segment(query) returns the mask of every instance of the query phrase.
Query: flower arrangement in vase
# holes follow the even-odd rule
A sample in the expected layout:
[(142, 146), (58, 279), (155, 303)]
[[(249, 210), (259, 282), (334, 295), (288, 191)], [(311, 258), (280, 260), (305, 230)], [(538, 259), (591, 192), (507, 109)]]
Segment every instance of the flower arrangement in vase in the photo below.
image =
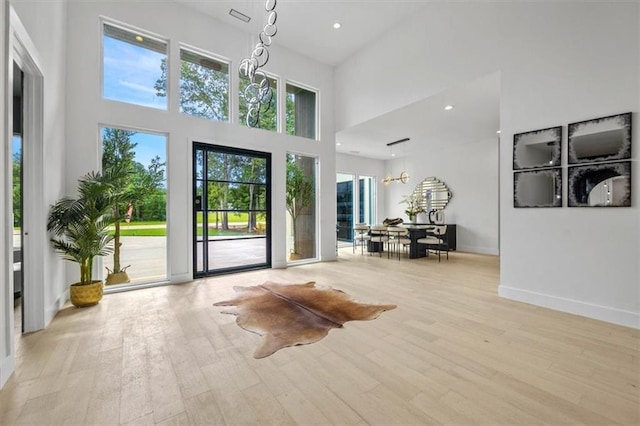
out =
[(409, 215), (410, 222), (414, 222), (416, 215), (420, 213), (426, 213), (426, 210), (421, 206), (420, 201), (420, 197), (416, 194), (412, 194), (407, 196), (403, 196), (403, 197), (400, 203), (405, 203), (407, 206), (405, 210), (405, 214)]

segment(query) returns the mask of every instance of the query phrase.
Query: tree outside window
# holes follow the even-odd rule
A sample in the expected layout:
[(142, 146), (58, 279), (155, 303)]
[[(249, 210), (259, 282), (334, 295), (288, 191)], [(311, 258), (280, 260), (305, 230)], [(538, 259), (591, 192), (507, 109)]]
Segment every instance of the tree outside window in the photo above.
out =
[[(182, 113), (218, 121), (229, 121), (229, 64), (181, 48), (180, 79), (180, 109)], [(154, 86), (159, 97), (167, 97), (167, 62), (165, 58), (161, 64), (161, 75)]]

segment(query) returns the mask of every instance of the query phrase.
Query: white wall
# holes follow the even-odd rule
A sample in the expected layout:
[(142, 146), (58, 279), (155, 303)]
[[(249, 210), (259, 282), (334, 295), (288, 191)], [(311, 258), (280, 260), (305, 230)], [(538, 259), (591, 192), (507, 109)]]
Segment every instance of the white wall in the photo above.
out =
[(407, 184), (393, 183), (385, 187), (386, 198), (385, 213), (389, 217), (400, 217), (407, 221), (409, 217), (405, 214), (406, 204), (401, 202), (403, 196), (410, 195), (418, 184), (428, 177), (434, 176), (444, 182), (450, 189), (453, 195), (450, 202), (444, 210), (446, 224), (456, 224), (457, 250), (478, 253), (497, 255), (499, 250), (498, 231), (498, 138), (462, 143), (450, 140), (442, 140), (438, 145), (433, 146), (415, 141), (414, 146), (416, 153), (405, 159), (401, 158), (386, 162), (389, 170), (393, 170), (395, 177), (405, 168), (411, 178)]
[[(44, 80), (43, 127), (43, 146), (34, 148), (41, 151), (41, 164), (36, 164), (32, 167), (42, 167), (42, 174), (38, 176), (39, 184), (36, 188), (25, 187), (23, 191), (25, 209), (29, 208), (30, 194), (35, 194), (38, 199), (31, 199), (32, 205), (40, 205), (46, 208), (63, 194), (62, 182), (65, 165), (65, 108), (66, 88), (65, 84), (66, 70), (66, 2), (38, 2), (37, 6), (31, 1), (20, 0), (11, 2), (35, 48), (35, 56)], [(66, 300), (66, 292), (67, 287), (63, 281), (63, 270), (60, 259), (50, 248), (49, 237), (44, 231), (44, 224), (37, 223), (38, 231), (25, 229), (29, 234), (29, 241), (25, 241), (25, 248), (29, 243), (42, 253), (44, 283), (40, 278), (31, 283), (25, 274), (26, 292), (43, 293), (44, 297), (39, 299), (37, 309), (44, 309), (44, 312), (25, 312), (36, 321), (25, 331), (33, 331), (43, 327), (49, 323)], [(38, 213), (37, 221), (46, 220), (47, 211)], [(24, 173), (31, 173), (26, 159)], [(31, 147), (25, 146), (25, 154)], [(25, 144), (31, 143), (25, 139)]]
[[(336, 70), (336, 129), (343, 129), (497, 70), (501, 72), (500, 225), (501, 276), (499, 292), (502, 296), (635, 327), (640, 325), (640, 305), (638, 259), (640, 180), (637, 168), (638, 126), (634, 123), (633, 207), (613, 209), (513, 209), (512, 139), (515, 133), (563, 125), (566, 151), (566, 125), (571, 122), (631, 111), (637, 122), (639, 74), (638, 3), (431, 3), (396, 30), (385, 34), (372, 48), (362, 50)], [(380, 56), (395, 66), (379, 67)]]
[(381, 181), (385, 175), (384, 161), (380, 160), (369, 159), (357, 156), (339, 153), (341, 154), (336, 154), (336, 173), (343, 173), (358, 176), (365, 176), (374, 177), (376, 182), (375, 192), (376, 196), (375, 217), (377, 223), (381, 223), (385, 216), (385, 193), (384, 186)]
[[(25, 331), (32, 331), (46, 326), (66, 299), (60, 262), (49, 248), (48, 237), (45, 232), (46, 206), (61, 195), (65, 134), (65, 82), (66, 4), (62, 2), (41, 2), (36, 9), (30, 1), (12, 1), (16, 19), (10, 18), (9, 3), (2, 1), (0, 19), (2, 23), (2, 58), (0, 75), (2, 83), (2, 119), (3, 149), (0, 158), (0, 170), (3, 177), (2, 207), (0, 219), (3, 224), (1, 234), (3, 243), (2, 248), (1, 274), (3, 285), (0, 301), (3, 314), (0, 318), (0, 386), (6, 381), (13, 368), (13, 292), (10, 278), (12, 259), (10, 246), (12, 238), (11, 199), (11, 140), (7, 120), (7, 102), (12, 98), (4, 93), (7, 81), (7, 67), (11, 66), (12, 50), (7, 40), (9, 32), (17, 34), (24, 47), (20, 50), (29, 56), (30, 64), (35, 64), (44, 81), (42, 105), (36, 105), (37, 115), (41, 115), (43, 140), (35, 135), (25, 138), (23, 170), (38, 186), (23, 189), (23, 204), (31, 220), (30, 225), (25, 224), (24, 232), (30, 232), (23, 249), (35, 254), (38, 265), (30, 267), (23, 257), (24, 286), (23, 309), (26, 316)], [(33, 163), (34, 158), (47, 159), (39, 164)], [(33, 279), (36, 275), (47, 279)], [(7, 45), (11, 50), (5, 52)], [(25, 272), (24, 266), (30, 269)]]
[[(170, 111), (162, 111), (101, 100), (101, 39), (100, 16), (104, 16), (162, 36), (170, 40), (170, 75), (178, 75), (179, 43), (184, 43), (232, 59), (231, 70), (236, 70), (240, 60), (249, 54), (249, 47), (256, 40), (232, 27), (170, 2), (70, 2), (69, 8), (68, 57), (67, 143), (68, 153), (66, 181), (67, 188), (74, 188), (77, 177), (92, 169), (99, 169), (99, 154), (98, 127), (102, 124), (168, 133), (168, 188), (169, 192), (168, 237), (170, 280), (174, 283), (192, 278), (191, 197), (191, 141), (198, 141), (271, 152), (273, 169), (272, 179), (273, 225), (272, 262), (274, 267), (286, 266), (285, 233), (285, 152), (290, 151), (320, 158), (320, 183), (323, 196), (320, 205), (318, 237), (321, 243), (320, 254), (323, 260), (335, 260), (335, 153), (333, 107), (333, 73), (331, 68), (278, 47), (277, 35), (270, 50), (270, 60), (266, 70), (283, 78), (308, 85), (320, 90), (320, 142), (256, 129), (250, 129), (235, 123), (217, 123), (180, 114), (177, 96), (170, 99)], [(232, 83), (231, 99), (237, 99), (237, 74), (231, 71)], [(169, 83), (173, 93), (177, 93), (178, 81), (174, 77)], [(323, 202), (325, 194), (334, 202)], [(283, 79), (279, 87), (285, 88)]]

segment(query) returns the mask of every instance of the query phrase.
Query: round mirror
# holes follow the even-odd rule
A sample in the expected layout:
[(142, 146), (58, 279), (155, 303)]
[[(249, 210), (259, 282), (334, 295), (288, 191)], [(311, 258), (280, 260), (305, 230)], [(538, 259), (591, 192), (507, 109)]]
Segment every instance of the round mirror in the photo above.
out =
[(443, 210), (449, 202), (452, 197), (452, 194), (446, 184), (435, 177), (428, 177), (418, 184), (412, 194), (418, 197), (420, 205), (426, 212), (430, 212), (432, 210)]

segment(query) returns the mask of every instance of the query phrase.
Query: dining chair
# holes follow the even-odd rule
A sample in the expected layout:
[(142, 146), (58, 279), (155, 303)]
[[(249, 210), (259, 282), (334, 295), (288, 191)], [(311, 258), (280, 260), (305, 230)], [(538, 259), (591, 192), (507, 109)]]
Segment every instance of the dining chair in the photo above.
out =
[(371, 238), (369, 234), (370, 227), (365, 223), (359, 223), (354, 226), (353, 245), (353, 253), (355, 253), (356, 247), (359, 245), (361, 249), (361, 256), (364, 252), (364, 246), (368, 243)]
[(384, 249), (384, 245), (387, 244), (387, 248), (388, 250), (389, 234), (387, 230), (387, 226), (383, 225), (373, 225), (370, 229), (370, 242), (375, 244), (376, 243), (380, 245), (379, 255), (381, 258), (382, 252)]
[(404, 248), (411, 243), (411, 242), (408, 236), (409, 232), (407, 228), (395, 226), (390, 226), (387, 228), (389, 240), (388, 247), (389, 245), (389, 252), (391, 252), (391, 246), (393, 246), (394, 256), (397, 254), (399, 261)]
[(447, 239), (446, 240), (447, 225), (435, 225), (431, 230), (427, 231), (427, 235), (425, 238), (421, 238), (417, 240), (417, 244), (423, 244), (427, 245), (427, 250), (430, 250), (430, 247), (435, 247), (436, 249), (431, 248), (432, 251), (436, 251), (438, 255), (438, 261), (440, 262), (441, 257), (441, 253), (443, 249), (446, 251), (446, 256), (448, 261), (448, 257), (449, 249)]

